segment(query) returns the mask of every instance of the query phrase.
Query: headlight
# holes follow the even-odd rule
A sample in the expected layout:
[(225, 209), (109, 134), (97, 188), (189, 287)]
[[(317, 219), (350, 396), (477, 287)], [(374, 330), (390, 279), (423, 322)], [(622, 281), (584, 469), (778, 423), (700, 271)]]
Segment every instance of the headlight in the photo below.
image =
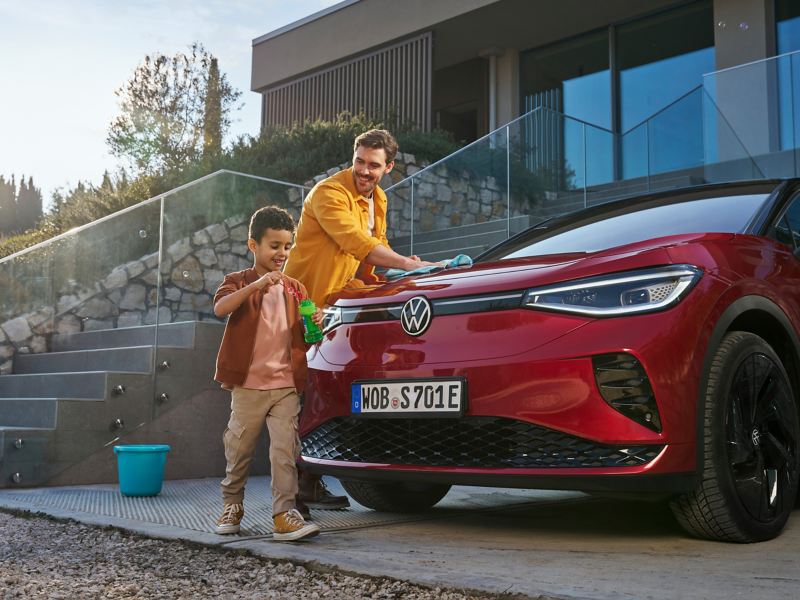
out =
[(531, 308), (552, 310), (597, 317), (626, 315), (660, 310), (672, 306), (683, 298), (702, 276), (702, 270), (690, 265), (675, 265), (606, 275), (579, 280), (563, 284), (527, 290), (522, 305)]
[(322, 326), (323, 333), (326, 333), (342, 323), (342, 311), (340, 307), (336, 306), (328, 306), (323, 309), (324, 316)]

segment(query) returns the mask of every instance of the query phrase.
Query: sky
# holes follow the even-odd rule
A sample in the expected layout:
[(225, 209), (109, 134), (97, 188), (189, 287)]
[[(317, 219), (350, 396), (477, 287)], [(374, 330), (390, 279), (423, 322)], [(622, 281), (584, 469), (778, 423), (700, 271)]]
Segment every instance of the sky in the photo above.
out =
[(260, 95), (250, 91), (251, 49), (255, 38), (337, 3), (336, 0), (51, 0), (0, 0), (0, 176), (32, 176), (47, 202), (55, 189), (72, 187), (80, 180), (100, 184), (104, 170), (114, 171), (123, 163), (109, 154), (105, 141), (109, 124), (118, 113), (118, 98), (113, 93), (128, 80), (145, 55), (157, 52), (171, 56), (198, 41), (219, 59), (220, 68), (234, 86), (242, 91), (243, 109), (234, 114), (229, 137), (241, 134), (258, 135), (260, 124)]

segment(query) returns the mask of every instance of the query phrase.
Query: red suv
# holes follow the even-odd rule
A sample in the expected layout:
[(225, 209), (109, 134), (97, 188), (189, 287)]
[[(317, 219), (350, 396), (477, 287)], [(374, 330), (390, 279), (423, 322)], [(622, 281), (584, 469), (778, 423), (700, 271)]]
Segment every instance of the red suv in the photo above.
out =
[(691, 188), (605, 204), (536, 225), (478, 256), (473, 267), (453, 269), (342, 293), (328, 309), (325, 339), (309, 352), (310, 381), (301, 423), (302, 459), (310, 470), (339, 477), (350, 495), (364, 506), (387, 511), (420, 511), (437, 503), (453, 484), (665, 495), (680, 523), (695, 536), (745, 543), (773, 538), (781, 531), (795, 503), (798, 486), (800, 355), (800, 183), (793, 181), (763, 181)]

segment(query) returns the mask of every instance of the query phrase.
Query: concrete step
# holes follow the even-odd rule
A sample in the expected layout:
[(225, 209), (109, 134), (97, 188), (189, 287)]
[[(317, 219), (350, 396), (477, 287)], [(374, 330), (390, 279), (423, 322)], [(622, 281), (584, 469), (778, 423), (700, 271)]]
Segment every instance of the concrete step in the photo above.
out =
[[(222, 323), (210, 321), (169, 324), (160, 327), (158, 349), (149, 341), (155, 330), (150, 326), (83, 333), (60, 337), (55, 345), (57, 351), (46, 354), (17, 356), (18, 370), (12, 375), (0, 376), (0, 487), (25, 487), (82, 480), (113, 480), (116, 476), (114, 455), (103, 456), (101, 474), (95, 476), (94, 458), (122, 440), (151, 443), (153, 439), (166, 439), (178, 446), (205, 448), (218, 441), (221, 434), (218, 426), (226, 417), (217, 415), (208, 423), (208, 408), (225, 413), (229, 400), (213, 380), (215, 359), (224, 327)], [(183, 405), (188, 398), (204, 407), (188, 424)], [(186, 457), (186, 468), (197, 469), (192, 458)], [(14, 483), (14, 474), (20, 474), (21, 483)], [(23, 439), (21, 450), (13, 443)], [(132, 339), (149, 343), (130, 343)], [(122, 394), (114, 390), (122, 385)]]
[[(459, 254), (466, 254), (473, 257), (490, 247), (506, 239), (508, 230), (508, 222), (504, 219), (477, 224), (454, 227), (427, 232), (421, 232), (414, 235), (413, 242), (413, 254), (418, 255), (425, 260), (434, 261), (451, 258)], [(392, 240), (392, 248), (403, 255), (411, 254), (411, 237), (403, 237)], [(519, 219), (512, 219), (513, 223)]]
[[(54, 432), (52, 428), (14, 426), (0, 426), (0, 465), (8, 461), (8, 457), (19, 453), (20, 450), (25, 447), (26, 438), (31, 439), (35, 438), (39, 439), (50, 438)], [(5, 481), (0, 481), (0, 488), (4, 486)], [(18, 444), (22, 447), (17, 447), (18, 440), (23, 440)]]
[(191, 321), (159, 325), (156, 336), (156, 326), (152, 325), (55, 335), (52, 341), (52, 351), (56, 352), (63, 351), (88, 350), (106, 348), (122, 348), (153, 345), (157, 342), (159, 346), (188, 347), (205, 347), (209, 342), (218, 344), (224, 329), (224, 323), (211, 321)]
[(41, 485), (63, 470), (80, 462), (88, 453), (93, 452), (102, 447), (101, 438), (91, 433), (81, 436), (79, 449), (75, 450), (59, 442), (59, 434), (55, 429), (34, 427), (0, 427), (0, 446), (2, 450), (0, 454), (0, 488), (8, 487), (12, 488)]
[[(133, 376), (149, 381), (153, 378), (150, 373), (115, 372), (109, 371), (89, 371), (84, 372), (32, 374), (8, 375), (0, 377), (0, 398), (49, 398), (70, 397), (79, 398), (102, 399), (113, 393), (112, 388), (117, 385), (125, 385), (121, 382)], [(0, 416), (0, 425), (3, 421), (2, 414)]]
[(57, 373), (106, 370), (110, 371), (149, 372), (152, 368), (153, 362), (154, 346), (138, 346), (126, 348), (108, 348), (89, 350), (79, 350), (33, 354), (18, 355), (14, 360), (14, 374)]
[[(93, 403), (102, 402), (102, 400), (94, 399), (70, 398), (0, 398), (0, 422), (3, 427), (22, 427), (51, 429), (57, 427), (58, 402), (84, 402)], [(91, 405), (86, 405), (86, 409), (91, 409)]]
[[(52, 341), (52, 351), (66, 351), (108, 348), (117, 348), (152, 345), (156, 344), (156, 326), (152, 325), (91, 331), (76, 333), (54, 335)], [(158, 343), (176, 346), (191, 347), (194, 341), (194, 322), (159, 325), (158, 336)]]

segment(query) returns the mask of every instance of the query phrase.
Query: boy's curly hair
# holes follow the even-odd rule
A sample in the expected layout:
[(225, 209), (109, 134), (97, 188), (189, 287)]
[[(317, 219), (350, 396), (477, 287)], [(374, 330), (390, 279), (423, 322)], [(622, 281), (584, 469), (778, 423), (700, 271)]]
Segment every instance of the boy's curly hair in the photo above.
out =
[(251, 216), (249, 227), (249, 237), (259, 243), (265, 232), (268, 228), (276, 230), (285, 230), (295, 233), (295, 225), (294, 220), (289, 212), (277, 206), (268, 206), (259, 209)]

